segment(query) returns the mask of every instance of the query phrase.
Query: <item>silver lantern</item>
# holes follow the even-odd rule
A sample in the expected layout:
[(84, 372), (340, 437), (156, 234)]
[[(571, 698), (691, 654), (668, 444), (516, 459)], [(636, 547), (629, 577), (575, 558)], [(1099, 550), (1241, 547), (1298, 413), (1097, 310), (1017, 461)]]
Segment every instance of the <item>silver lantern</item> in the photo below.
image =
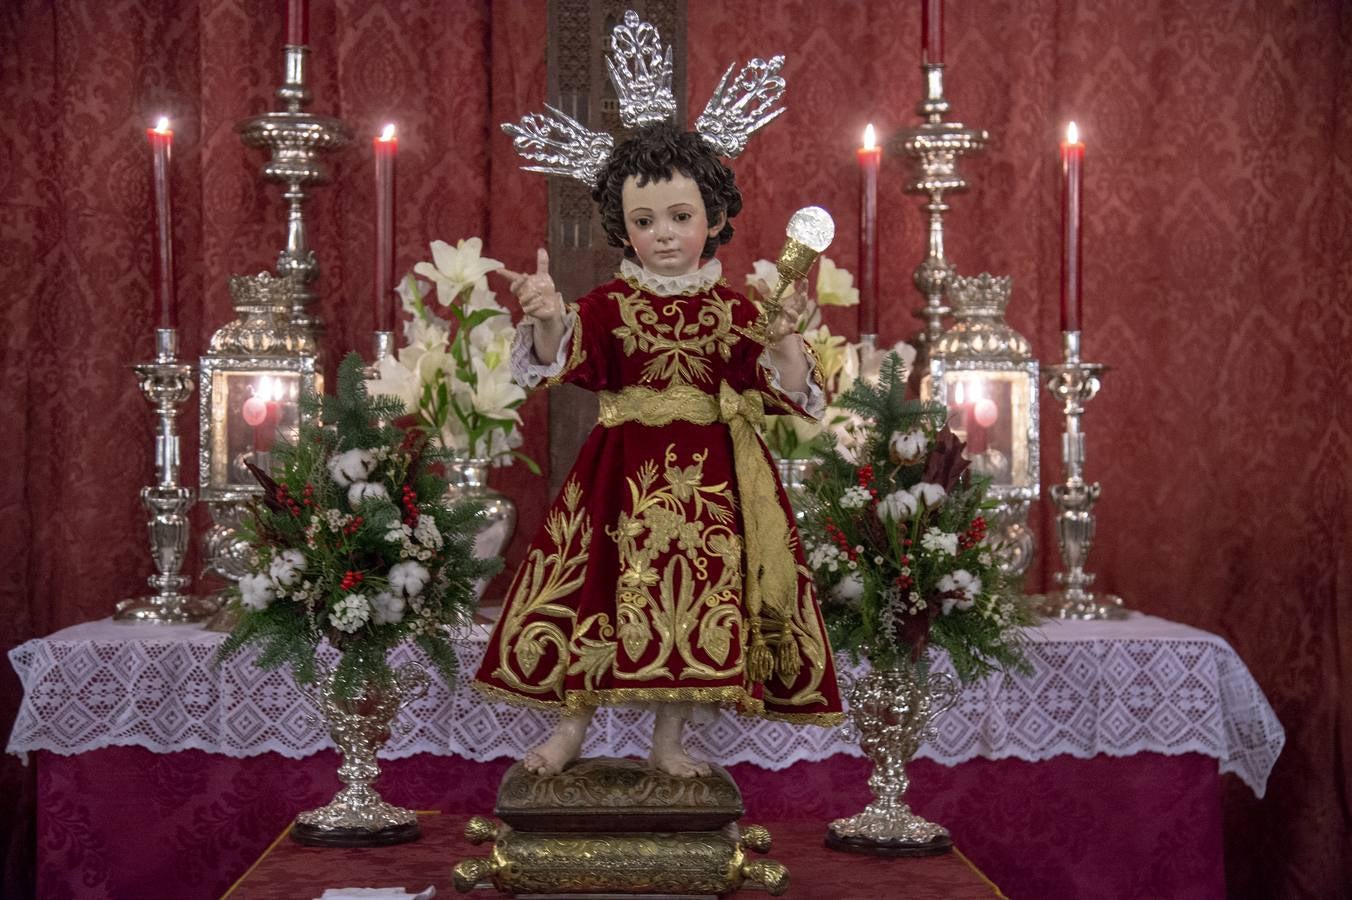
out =
[(297, 284), (293, 277), (277, 277), (265, 272), (252, 277), (231, 277), (230, 289), (237, 317), (213, 334), (208, 350), (199, 362), (200, 420), (199, 471), (200, 499), (208, 505), (213, 523), (204, 538), (203, 556), (205, 569), (235, 582), (247, 573), (252, 551), (237, 531), (250, 502), (261, 495), (261, 488), (247, 467), (249, 462), (268, 472), (277, 441), (295, 441), (301, 421), (300, 397), (322, 392), (322, 376), (317, 370), (317, 352), (310, 328), (292, 319)]
[(1011, 294), (1012, 278), (985, 273), (972, 277), (954, 277), (948, 291), (955, 321), (935, 345), (921, 393), (950, 407), (949, 427), (967, 443), (966, 455), (976, 473), (991, 477), (990, 495), (999, 503), (990, 520), (990, 540), (999, 548), (1001, 568), (1018, 578), (1029, 568), (1034, 550), (1034, 537), (1026, 522), (1029, 506), (1039, 495), (1039, 432), (1038, 421), (1039, 367), (1028, 341), (1002, 319)]

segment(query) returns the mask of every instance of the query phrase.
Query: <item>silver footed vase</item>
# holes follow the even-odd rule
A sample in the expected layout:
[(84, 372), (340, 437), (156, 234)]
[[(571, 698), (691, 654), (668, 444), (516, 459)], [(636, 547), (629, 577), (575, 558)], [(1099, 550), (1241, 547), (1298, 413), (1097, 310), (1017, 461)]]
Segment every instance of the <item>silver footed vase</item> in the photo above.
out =
[[(517, 510), (514, 502), (504, 494), (490, 487), (488, 481), (491, 459), (477, 457), (473, 458), (457, 458), (448, 464), (448, 488), (445, 497), (450, 501), (475, 501), (484, 508), (484, 516), (475, 541), (475, 557), (482, 559), (500, 558), (509, 546), (517, 525)], [(476, 595), (481, 601), (490, 578), (481, 578), (476, 583)]]
[(934, 673), (903, 661), (894, 667), (871, 670), (856, 680), (848, 693), (848, 728), (874, 766), (868, 785), (875, 799), (860, 813), (833, 821), (828, 828), (827, 845), (837, 850), (884, 856), (922, 856), (947, 852), (953, 845), (946, 829), (914, 813), (903, 798), (910, 784), (905, 768), (923, 742), (932, 735), (935, 717), (956, 703), (961, 689), (953, 677), (945, 673)]
[(426, 695), (431, 681), (423, 667), (408, 662), (393, 671), (389, 679), (381, 683), (368, 683), (359, 698), (345, 699), (335, 691), (332, 670), (322, 671), (313, 697), (343, 758), (337, 774), (344, 786), (328, 805), (299, 814), (291, 830), (292, 839), (300, 843), (313, 846), (384, 846), (416, 840), (420, 835), (415, 812), (386, 803), (372, 785), (381, 773), (376, 754), (390, 736), (392, 721), (402, 706)]
[(805, 515), (805, 488), (815, 469), (815, 460), (807, 458), (783, 458), (776, 456), (775, 461), (780, 479), (795, 514), (796, 523), (801, 524)]

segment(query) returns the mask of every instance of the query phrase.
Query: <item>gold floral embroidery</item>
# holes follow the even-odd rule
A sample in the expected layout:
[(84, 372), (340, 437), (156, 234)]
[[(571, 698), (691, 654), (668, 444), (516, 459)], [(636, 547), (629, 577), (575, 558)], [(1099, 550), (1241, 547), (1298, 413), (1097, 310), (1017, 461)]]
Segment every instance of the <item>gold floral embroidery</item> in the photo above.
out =
[[(638, 680), (661, 678), (725, 678), (740, 671), (740, 653), (733, 661), (732, 646), (740, 624), (741, 542), (735, 531), (733, 496), (728, 483), (704, 484), (703, 468), (709, 450), (693, 453), (686, 465), (680, 465), (674, 443), (666, 448), (660, 477), (656, 461), (649, 460), (628, 480), (630, 507), (607, 532), (617, 546), (621, 572), (616, 596), (619, 643), (631, 663), (638, 663), (655, 641), (658, 647), (653, 658), (634, 672), (617, 671), (616, 677)], [(710, 569), (714, 558), (722, 562), (715, 575)], [(695, 656), (697, 648), (713, 665)]]
[[(499, 664), (493, 675), (509, 686), (525, 692), (561, 696), (570, 643), (564, 632), (565, 625), (571, 632), (576, 612), (560, 602), (581, 588), (593, 530), (582, 508), (582, 491), (576, 480), (570, 480), (563, 491), (564, 509), (551, 511), (544, 526), (555, 551), (546, 556), (540, 549), (532, 550), (519, 571), (504, 611), (505, 618), (499, 629)], [(556, 665), (546, 676), (536, 677), (534, 673), (551, 645), (556, 653)], [(513, 660), (520, 672), (520, 677), (508, 662)]]
[(565, 377), (587, 360), (587, 354), (583, 347), (583, 325), (581, 317), (574, 306), (574, 318), (569, 357), (566, 363), (557, 374), (549, 377), (546, 381), (547, 386), (554, 387), (561, 383)]
[(716, 352), (725, 362), (731, 359), (731, 351), (738, 337), (733, 328), (733, 309), (736, 299), (719, 297), (716, 293), (695, 301), (698, 311), (693, 320), (687, 322), (686, 309), (692, 301), (683, 297), (660, 298), (663, 304), (659, 312), (642, 292), (636, 291), (632, 294), (614, 293), (610, 296), (617, 302), (623, 324), (611, 333), (621, 341), (622, 350), (627, 357), (639, 352), (654, 354), (644, 365), (640, 380), (644, 382), (663, 381), (669, 384), (714, 383), (709, 358)]

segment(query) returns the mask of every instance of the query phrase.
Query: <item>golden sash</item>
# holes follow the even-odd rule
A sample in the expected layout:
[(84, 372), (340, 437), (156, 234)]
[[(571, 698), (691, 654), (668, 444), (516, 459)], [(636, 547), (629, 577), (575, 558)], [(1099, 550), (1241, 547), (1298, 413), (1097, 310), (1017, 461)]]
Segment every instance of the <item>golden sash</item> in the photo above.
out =
[(781, 622), (777, 668), (787, 681), (797, 676), (801, 662), (791, 626), (797, 603), (797, 571), (789, 540), (789, 524), (780, 504), (777, 479), (757, 434), (764, 422), (763, 395), (755, 389), (739, 393), (722, 381), (717, 395), (683, 384), (660, 391), (645, 387), (628, 387), (619, 392), (599, 392), (601, 425), (610, 428), (629, 421), (657, 427), (679, 420), (705, 425), (722, 422), (729, 426), (745, 533), (746, 570), (743, 591), (751, 634), (751, 647), (747, 659), (747, 675), (752, 681), (765, 682), (774, 674), (776, 659), (767, 646), (762, 631), (762, 611), (770, 612)]

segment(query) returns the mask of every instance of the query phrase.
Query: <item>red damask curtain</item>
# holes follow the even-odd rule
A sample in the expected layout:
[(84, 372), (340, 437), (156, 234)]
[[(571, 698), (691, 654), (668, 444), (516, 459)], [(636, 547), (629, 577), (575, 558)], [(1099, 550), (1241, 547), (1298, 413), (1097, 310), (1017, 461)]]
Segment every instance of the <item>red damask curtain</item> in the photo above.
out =
[[(1057, 356), (1057, 138), (1072, 115), (1086, 134), (1086, 353), (1114, 368), (1087, 415), (1089, 475), (1105, 485), (1091, 569), (1134, 608), (1220, 632), (1247, 661), (1289, 732), (1264, 801), (1227, 778), (1227, 866), (1234, 896), (1335, 897), (1352, 878), (1346, 747), (1352, 746), (1349, 614), (1348, 470), (1352, 431), (1347, 395), (1352, 283), (1352, 7), (1339, 1), (954, 2), (948, 4), (948, 87), (957, 117), (993, 132), (993, 146), (964, 165), (974, 188), (953, 202), (949, 251), (961, 271), (1014, 275), (1011, 320), (1045, 361)], [(165, 109), (175, 120), (175, 231), (184, 351), (194, 356), (231, 311), (225, 277), (271, 267), (283, 238), (280, 191), (259, 181), (260, 153), (241, 148), (233, 124), (269, 108), (280, 73), (281, 4), (268, 0), (12, 0), (0, 8), (0, 268), (7, 293), (0, 336), (0, 559), (0, 649), (110, 611), (115, 601), (140, 589), (149, 567), (137, 490), (151, 478), (150, 416), (126, 366), (150, 353), (151, 306), (146, 122)], [(545, 182), (521, 172), (497, 123), (537, 108), (545, 93), (544, 2), (313, 0), (314, 111), (342, 116), (360, 137), (333, 160), (334, 186), (317, 190), (311, 209), (329, 358), (367, 345), (371, 322), (369, 133), (388, 118), (400, 122), (399, 267), (426, 256), (426, 242), (478, 234), (508, 266), (527, 265), (547, 226)], [(919, 14), (915, 3), (841, 0), (688, 0), (690, 110), (698, 112), (728, 62), (770, 52), (788, 53), (788, 110), (735, 164), (748, 204), (723, 260), (731, 282), (777, 250), (788, 213), (807, 202), (826, 205), (843, 225), (831, 258), (854, 269), (857, 177), (852, 151), (867, 120), (886, 136), (915, 121)], [(913, 335), (911, 272), (923, 249), (919, 201), (902, 193), (903, 161), (885, 157), (880, 200), (885, 339)], [(8, 893), (19, 893), (31, 872), (32, 774), (7, 757), (0, 764), (0, 825)], [(547, 501), (543, 480), (518, 478), (502, 484), (522, 508), (517, 551)], [(1040, 546), (1029, 588), (1041, 588), (1054, 568), (1048, 503), (1034, 506)], [(544, 398), (527, 405), (528, 453), (546, 460)], [(1059, 477), (1058, 418), (1044, 415), (1044, 485)], [(0, 729), (7, 732), (19, 699), (14, 673), (0, 663)], [(830, 310), (828, 324), (853, 335), (854, 312)], [(185, 458), (195, 454), (195, 408), (187, 409)]]

